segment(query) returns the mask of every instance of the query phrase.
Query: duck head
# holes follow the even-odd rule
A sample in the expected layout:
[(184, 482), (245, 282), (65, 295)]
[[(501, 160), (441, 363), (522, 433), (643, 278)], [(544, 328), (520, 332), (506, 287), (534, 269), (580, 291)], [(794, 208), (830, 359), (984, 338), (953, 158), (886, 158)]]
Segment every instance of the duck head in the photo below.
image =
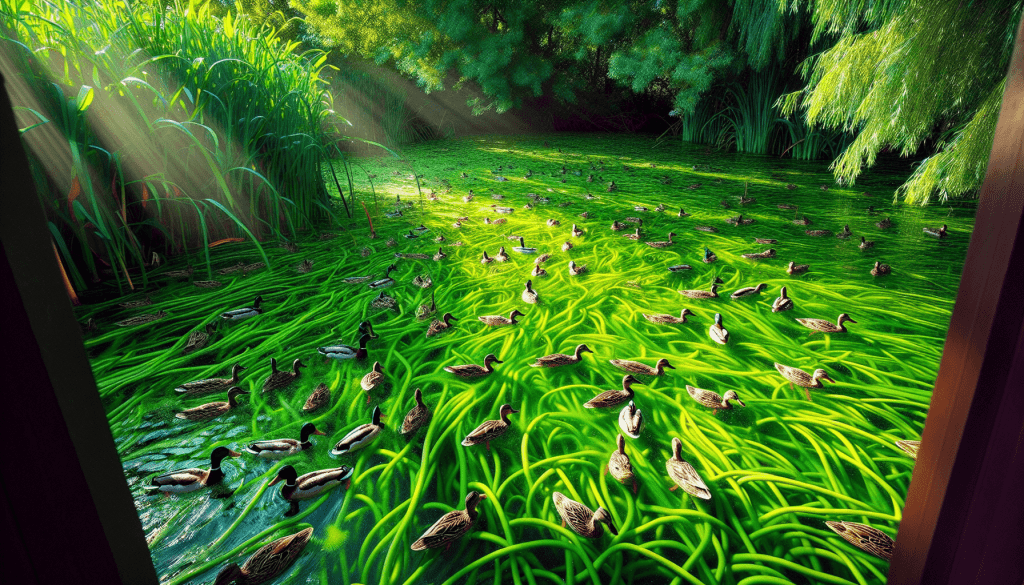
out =
[(308, 443), (310, 435), (320, 435), (324, 436), (327, 434), (318, 430), (312, 422), (306, 422), (302, 427), (300, 431), (300, 439), (301, 443)]
[(484, 368), (489, 367), (493, 363), (501, 364), (504, 362), (500, 360), (493, 354), (489, 354), (485, 357), (484, 364)]
[(215, 469), (219, 468), (224, 458), (229, 457), (240, 457), (240, 453), (231, 450), (223, 446), (219, 446), (212, 451), (211, 456), (211, 468)]
[(610, 532), (614, 535), (619, 535), (613, 524), (612, 519), (609, 512), (601, 506), (594, 513), (593, 519), (595, 523), (597, 522), (601, 522), (605, 524)]
[(372, 323), (369, 321), (364, 321), (360, 323), (358, 331), (360, 335), (369, 335), (370, 338), (377, 338), (378, 336), (373, 330)]
[(237, 398), (240, 395), (245, 395), (250, 393), (246, 391), (239, 387), (235, 386), (229, 389), (227, 395), (229, 404), (232, 408), (238, 405)]
[(268, 485), (274, 485), (280, 481), (284, 480), (286, 485), (294, 485), (298, 476), (296, 471), (292, 465), (284, 465), (278, 472), (274, 479), (269, 482)]
[(831, 382), (835, 383), (835, 380), (831, 378), (827, 372), (822, 369), (816, 369), (813, 374), (812, 378), (815, 380), (821, 380), (819, 379), (827, 380)]
[(733, 390), (727, 390), (724, 395), (722, 402), (723, 406), (727, 406), (727, 403), (731, 400), (736, 402), (745, 408), (745, 403), (741, 401), (738, 397), (737, 393)]
[(486, 499), (486, 495), (475, 491), (470, 491), (465, 498), (466, 511), (471, 516), (475, 516), (477, 506), (479, 502)]
[(445, 313), (442, 318), (442, 321), (447, 325), (448, 323), (449, 325), (451, 320), (458, 320), (458, 318), (453, 317), (451, 313)]
[(857, 322), (851, 318), (848, 314), (844, 313), (840, 314), (837, 320), (837, 326), (841, 326), (844, 322), (848, 322), (856, 324)]
[(768, 285), (765, 283), (759, 283), (755, 288), (755, 292), (759, 293), (760, 292), (766, 289)]
[(372, 415), (372, 424), (383, 429), (385, 426), (381, 421), (383, 420), (382, 413), (379, 406), (375, 406)]
[(514, 409), (510, 404), (503, 404), (500, 408), (500, 416), (502, 420), (508, 423), (508, 415), (520, 412)]

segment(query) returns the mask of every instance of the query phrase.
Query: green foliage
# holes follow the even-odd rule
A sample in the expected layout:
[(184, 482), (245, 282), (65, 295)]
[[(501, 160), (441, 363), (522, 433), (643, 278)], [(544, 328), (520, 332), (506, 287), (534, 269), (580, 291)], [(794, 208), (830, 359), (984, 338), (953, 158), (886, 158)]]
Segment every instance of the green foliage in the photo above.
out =
[[(894, 149), (905, 155), (914, 154), (936, 135), (936, 129), (960, 127), (954, 139), (940, 142), (937, 154), (929, 159), (900, 191), (909, 202), (926, 203), (935, 194), (941, 200), (974, 192), (980, 185), (993, 138), (1001, 90), (1023, 4), (1013, 1), (947, 3), (922, 0), (850, 4), (844, 0), (818, 0), (806, 3), (814, 15), (814, 35), (840, 34), (835, 46), (805, 62), (802, 70), (808, 81), (806, 88), (786, 96), (784, 103), (786, 114), (802, 108), (811, 124), (858, 133), (856, 139), (834, 163), (835, 175), (853, 181), (885, 149)], [(792, 2), (794, 8), (805, 3)]]

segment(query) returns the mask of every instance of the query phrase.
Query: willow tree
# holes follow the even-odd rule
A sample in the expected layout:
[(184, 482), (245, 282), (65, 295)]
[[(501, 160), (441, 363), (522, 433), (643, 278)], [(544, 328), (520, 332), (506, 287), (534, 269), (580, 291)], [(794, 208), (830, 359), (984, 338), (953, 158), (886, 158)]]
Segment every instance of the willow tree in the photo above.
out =
[(885, 149), (894, 149), (907, 156), (926, 148), (932, 153), (896, 193), (910, 203), (926, 203), (935, 195), (940, 200), (976, 193), (984, 177), (1005, 84), (1005, 78), (1022, 7), (1020, 0), (937, 2), (933, 0), (781, 0), (779, 4), (792, 10), (808, 8), (813, 17), (813, 38), (835, 35), (838, 39), (831, 48), (806, 60), (800, 70), (808, 82), (805, 88), (784, 98), (784, 112), (791, 113), (802, 108), (811, 124), (857, 132), (857, 138), (833, 164), (835, 175), (851, 182)]

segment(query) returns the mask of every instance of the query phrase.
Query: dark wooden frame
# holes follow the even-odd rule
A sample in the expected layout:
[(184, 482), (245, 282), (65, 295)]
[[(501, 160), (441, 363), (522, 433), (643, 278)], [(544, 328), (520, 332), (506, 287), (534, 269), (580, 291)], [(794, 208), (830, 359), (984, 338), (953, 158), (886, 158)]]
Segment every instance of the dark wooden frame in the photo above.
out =
[[(36, 197), (6, 91), (0, 91), (0, 175), (4, 181), (0, 202), (0, 293), (4, 301), (0, 327), (5, 343), (0, 355), (0, 371), (5, 373), (7, 415), (0, 427), (4, 446), (18, 440), (27, 447), (0, 460), (0, 521), (5, 579), (24, 584), (157, 584), (157, 578), (83, 347), (78, 326), (62, 286), (43, 213)], [(1024, 579), (1024, 501), (1016, 492), (1024, 482), (1024, 194), (1024, 133), (1019, 125), (1024, 116), (1024, 20), (1018, 34), (993, 149), (934, 393), (889, 575), (891, 585), (1018, 584)]]

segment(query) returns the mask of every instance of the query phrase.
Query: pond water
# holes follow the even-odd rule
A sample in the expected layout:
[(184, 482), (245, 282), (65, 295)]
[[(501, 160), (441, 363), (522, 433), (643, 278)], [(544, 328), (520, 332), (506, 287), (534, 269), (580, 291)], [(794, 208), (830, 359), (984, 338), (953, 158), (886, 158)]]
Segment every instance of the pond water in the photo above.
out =
[[(553, 135), (519, 137), (473, 137), (409, 147), (403, 157), (356, 160), (357, 199), (350, 226), (298, 239), (298, 251), (269, 246), (270, 268), (173, 279), (165, 272), (186, 267), (181, 259), (153, 275), (152, 305), (126, 310), (119, 299), (77, 309), (80, 320), (95, 318), (99, 330), (86, 334), (86, 346), (158, 573), (164, 583), (211, 583), (223, 564), (242, 561), (264, 543), (312, 525), (312, 542), (276, 583), (884, 583), (888, 562), (854, 547), (826, 526), (825, 520), (865, 523), (894, 538), (915, 461), (894, 442), (920, 438), (973, 223), (974, 202), (924, 208), (893, 205), (892, 192), (910, 173), (905, 163), (872, 169), (850, 189), (835, 184), (825, 165), (719, 153), (633, 136)], [(624, 372), (608, 362), (617, 358), (652, 365), (661, 357), (675, 367), (658, 376), (638, 375), (634, 401), (646, 420), (638, 438), (625, 438), (638, 490), (603, 472), (616, 445), (620, 407), (589, 410), (582, 405), (602, 391), (620, 389)], [(299, 503), (295, 517), (272, 480), (285, 463), (302, 473), (345, 465), (354, 468), (351, 485)], [(207, 468), (218, 445), (243, 453), (223, 462), (223, 487), (177, 496), (153, 495), (143, 488), (155, 475), (184, 467)], [(241, 363), (239, 406), (208, 422), (181, 420), (176, 412), (225, 398), (224, 392), (183, 398), (174, 388), (192, 380), (229, 376), (234, 363)], [(461, 508), (470, 490), (485, 494), (474, 526), (448, 549), (413, 551), (409, 547), (444, 513)], [(551, 496), (556, 492), (609, 513), (618, 534), (586, 539), (563, 527)], [(312, 436), (313, 448), (277, 462), (242, 452), (253, 440), (295, 437), (310, 420), (328, 436)], [(682, 454), (709, 487), (710, 500), (677, 491), (665, 468), (676, 436), (682, 440)], [(358, 426), (370, 422), (374, 405), (383, 411), (385, 429), (366, 448), (334, 457), (330, 448)], [(506, 433), (486, 445), (461, 446), (462, 439), (507, 403), (517, 410)], [(356, 343), (363, 320), (374, 326), (367, 359), (327, 360), (317, 347)], [(379, 291), (342, 279), (373, 274), (379, 279), (393, 261), (395, 310), (372, 308)], [(835, 381), (819, 389), (792, 388), (773, 366), (776, 362), (811, 372), (820, 367)], [(261, 259), (251, 243), (234, 243), (211, 249), (214, 270)], [(457, 316), (450, 331), (429, 338), (415, 311), (433, 296), (440, 314)], [(690, 398), (686, 385), (722, 393), (732, 389), (746, 406), (714, 411)], [(408, 439), (397, 432), (418, 388), (434, 416)], [(298, 358), (308, 365), (289, 387), (262, 394), (273, 357), (284, 371)], [(580, 343), (592, 349), (578, 364), (554, 368), (529, 367), (538, 356), (571, 352)], [(643, 218), (642, 241), (674, 241), (660, 250), (626, 238), (609, 225), (629, 217)], [(442, 367), (482, 363), (489, 352), (501, 359), (490, 375), (461, 379)], [(848, 333), (813, 333), (795, 318), (835, 320), (849, 313)], [(187, 336), (210, 322), (217, 327), (205, 348), (183, 355)], [(263, 314), (233, 323), (219, 318), (224, 311), (250, 306), (261, 295)], [(301, 407), (321, 382), (332, 392), (328, 405), (310, 414)], [(146, 325), (119, 329), (114, 322), (160, 309), (167, 315)], [(488, 327), (476, 317), (509, 314), (514, 308), (524, 313), (515, 325)], [(682, 324), (652, 324), (642, 314), (678, 314), (685, 307), (694, 313)], [(722, 279), (717, 299), (687, 299), (677, 290), (708, 289), (716, 277)], [(378, 360), (386, 381), (367, 395), (359, 385)], [(708, 335), (717, 312), (731, 337), (723, 346)], [(795, 305), (791, 311), (771, 312), (782, 285)], [(747, 298), (730, 299), (732, 291), (762, 283), (768, 288)], [(440, 247), (447, 259), (395, 259), (395, 252), (434, 255)], [(529, 274), (539, 253), (550, 253), (544, 277)], [(510, 235), (521, 236), (537, 255), (516, 254)], [(530, 278), (541, 302), (527, 305), (521, 295)], [(511, 259), (482, 265), (482, 252), (495, 256), (502, 245)], [(753, 261), (740, 256), (772, 248), (776, 257)], [(875, 260), (892, 266), (891, 275), (871, 276)], [(922, 232), (944, 224), (950, 235), (940, 240)], [(788, 262), (810, 265), (804, 274), (787, 275)], [(396, 196), (412, 206), (390, 219)], [(755, 223), (733, 226), (724, 220), (741, 214)], [(220, 280), (220, 288), (198, 288), (191, 281)], [(413, 240), (402, 236), (420, 224), (429, 229)], [(424, 273), (434, 281), (429, 289), (411, 283)], [(379, 237), (371, 240), (362, 203)], [(570, 277), (569, 260), (588, 269)], [(314, 263), (307, 274), (295, 267), (306, 258)], [(853, 233), (847, 240), (834, 236), (846, 224)], [(704, 264), (705, 246), (718, 260)], [(860, 235), (876, 244), (862, 251)], [(491, 205), (515, 208), (502, 216)], [(891, 229), (875, 227), (888, 216)]]

